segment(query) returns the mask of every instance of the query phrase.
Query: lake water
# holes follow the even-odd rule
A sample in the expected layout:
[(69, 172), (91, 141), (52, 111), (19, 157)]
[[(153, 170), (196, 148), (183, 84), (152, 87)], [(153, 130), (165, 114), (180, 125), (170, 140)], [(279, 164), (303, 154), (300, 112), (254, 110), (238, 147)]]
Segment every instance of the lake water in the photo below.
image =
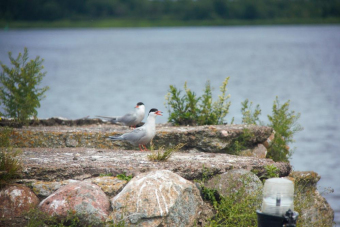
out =
[(166, 122), (168, 115), (164, 105), (166, 94), (170, 84), (182, 88), (186, 80), (190, 89), (201, 95), (206, 81), (210, 80), (214, 89), (214, 99), (219, 93), (219, 87), (224, 79), (229, 76), (228, 92), (231, 96), (230, 112), (225, 120), (229, 123), (234, 116), (236, 123), (241, 123), (241, 102), (248, 98), (263, 109), (261, 120), (268, 122), (266, 114), (270, 114), (274, 99), (277, 95), (282, 103), (291, 99), (290, 109), (301, 113), (300, 123), (305, 129), (296, 135), (295, 152), (291, 160), (294, 170), (313, 170), (322, 176), (318, 185), (321, 192), (330, 187), (334, 189), (334, 193), (324, 195), (336, 213), (336, 221), (340, 223), (340, 56), (340, 26), (244, 26), (240, 27), (158, 28), (100, 29), (20, 30), (0, 31), (0, 61), (9, 65), (7, 52), (11, 51), (15, 57), (27, 46), (31, 59), (38, 55), (45, 59), (44, 64), (47, 74), (42, 83), (50, 87), (41, 105), (38, 117), (45, 118), (60, 116), (73, 119), (98, 115), (119, 115), (131, 110), (137, 102), (143, 101), (148, 109), (155, 107), (163, 111), (165, 116), (157, 118), (157, 122)]

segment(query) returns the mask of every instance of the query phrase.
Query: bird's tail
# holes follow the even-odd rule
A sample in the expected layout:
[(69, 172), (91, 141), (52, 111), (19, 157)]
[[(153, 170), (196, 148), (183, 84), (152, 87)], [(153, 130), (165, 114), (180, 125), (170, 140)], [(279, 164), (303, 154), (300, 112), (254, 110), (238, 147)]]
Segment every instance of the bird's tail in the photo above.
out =
[(113, 117), (103, 116), (95, 116), (101, 118), (102, 118), (111, 122), (112, 123), (119, 123), (117, 121), (117, 117)]
[(125, 139), (121, 136), (109, 136), (108, 139), (115, 141), (119, 140), (123, 140)]

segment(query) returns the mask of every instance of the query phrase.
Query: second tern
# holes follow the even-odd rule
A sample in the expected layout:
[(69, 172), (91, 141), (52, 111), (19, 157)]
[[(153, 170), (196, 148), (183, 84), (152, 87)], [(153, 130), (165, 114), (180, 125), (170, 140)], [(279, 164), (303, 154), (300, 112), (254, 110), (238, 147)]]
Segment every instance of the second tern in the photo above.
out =
[(119, 140), (127, 141), (133, 145), (137, 146), (138, 145), (141, 151), (147, 150), (146, 146), (145, 145), (149, 143), (154, 137), (156, 133), (156, 126), (155, 128), (156, 116), (158, 115), (162, 116), (162, 112), (155, 108), (152, 108), (149, 112), (146, 122), (144, 125), (120, 136), (111, 136), (108, 138), (114, 141)]

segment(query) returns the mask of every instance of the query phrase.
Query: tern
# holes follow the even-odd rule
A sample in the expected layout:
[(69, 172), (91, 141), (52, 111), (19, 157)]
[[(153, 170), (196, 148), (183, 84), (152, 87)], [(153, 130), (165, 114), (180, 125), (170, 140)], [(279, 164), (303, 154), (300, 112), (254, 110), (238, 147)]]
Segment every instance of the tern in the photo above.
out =
[(152, 108), (149, 112), (146, 122), (143, 126), (137, 128), (132, 131), (119, 136), (113, 136), (107, 137), (111, 140), (115, 141), (120, 140), (127, 141), (133, 145), (137, 146), (138, 145), (140, 150), (144, 152), (143, 147), (146, 151), (147, 149), (145, 145), (149, 143), (154, 137), (156, 133), (156, 116), (158, 115), (162, 116), (162, 112), (155, 108)]
[(95, 117), (98, 117), (103, 118), (108, 120), (112, 123), (116, 124), (117, 123), (122, 123), (127, 126), (134, 127), (140, 123), (144, 118), (145, 114), (145, 108), (144, 103), (140, 102), (138, 102), (136, 106), (134, 111), (126, 114), (123, 116), (115, 117), (97, 116)]

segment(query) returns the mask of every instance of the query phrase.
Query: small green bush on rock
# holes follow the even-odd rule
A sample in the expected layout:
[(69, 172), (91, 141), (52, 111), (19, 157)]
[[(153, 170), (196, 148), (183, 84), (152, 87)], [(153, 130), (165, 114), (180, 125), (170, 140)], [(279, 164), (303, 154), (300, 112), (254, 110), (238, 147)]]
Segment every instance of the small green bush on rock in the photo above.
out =
[(280, 105), (279, 101), (277, 96), (273, 103), (272, 116), (268, 115), (269, 122), (268, 126), (273, 128), (275, 131), (275, 136), (271, 146), (268, 151), (268, 155), (267, 157), (271, 158), (275, 161), (284, 161), (288, 162), (288, 160), (292, 154), (292, 150), (288, 146), (289, 143), (295, 142), (293, 138), (294, 134), (299, 131), (303, 131), (303, 127), (296, 122), (300, 117), (300, 113), (295, 114), (295, 111), (289, 111), (289, 106), (290, 102), (289, 100), (282, 105)]
[[(245, 176), (244, 178), (240, 178), (233, 181), (232, 179), (228, 180), (230, 184), (224, 189), (223, 193), (219, 192), (215, 189), (204, 186), (203, 182), (200, 183), (201, 190), (203, 199), (208, 202), (212, 205), (215, 211), (215, 216), (210, 219), (208, 225), (209, 227), (232, 226), (257, 226), (257, 219), (256, 210), (260, 207), (262, 199), (261, 193), (262, 191), (258, 189), (250, 192), (251, 187), (248, 186), (253, 182), (249, 176)], [(220, 184), (220, 181), (217, 182)]]
[(224, 118), (228, 113), (229, 111), (230, 102), (227, 102), (230, 96), (226, 94), (226, 87), (228, 83), (229, 77), (227, 77), (220, 88), (221, 93), (218, 100), (212, 103), (212, 89), (208, 80), (206, 83), (204, 93), (201, 97), (197, 97), (196, 93), (192, 91), (188, 88), (186, 82), (184, 85), (185, 94), (181, 96), (182, 91), (177, 89), (174, 85), (170, 85), (170, 89), (166, 97), (166, 107), (169, 113), (169, 117), (168, 121), (173, 123), (176, 125), (216, 125), (223, 124)]
[[(290, 99), (281, 106), (277, 96), (273, 104), (272, 111), (272, 115), (267, 116), (269, 121), (268, 126), (274, 129), (275, 133), (274, 139), (269, 147), (267, 157), (271, 158), (275, 161), (281, 161), (288, 162), (288, 159), (292, 156), (292, 151), (287, 144), (295, 142), (294, 141), (293, 137), (296, 132), (303, 130), (302, 126), (296, 122), (300, 117), (300, 113), (295, 114), (295, 111), (289, 111)], [(262, 113), (258, 104), (253, 112), (252, 107), (252, 102), (249, 102), (247, 98), (245, 101), (241, 103), (242, 106), (241, 111), (243, 115), (242, 123), (260, 125), (264, 125), (264, 123), (259, 120), (259, 115)]]

